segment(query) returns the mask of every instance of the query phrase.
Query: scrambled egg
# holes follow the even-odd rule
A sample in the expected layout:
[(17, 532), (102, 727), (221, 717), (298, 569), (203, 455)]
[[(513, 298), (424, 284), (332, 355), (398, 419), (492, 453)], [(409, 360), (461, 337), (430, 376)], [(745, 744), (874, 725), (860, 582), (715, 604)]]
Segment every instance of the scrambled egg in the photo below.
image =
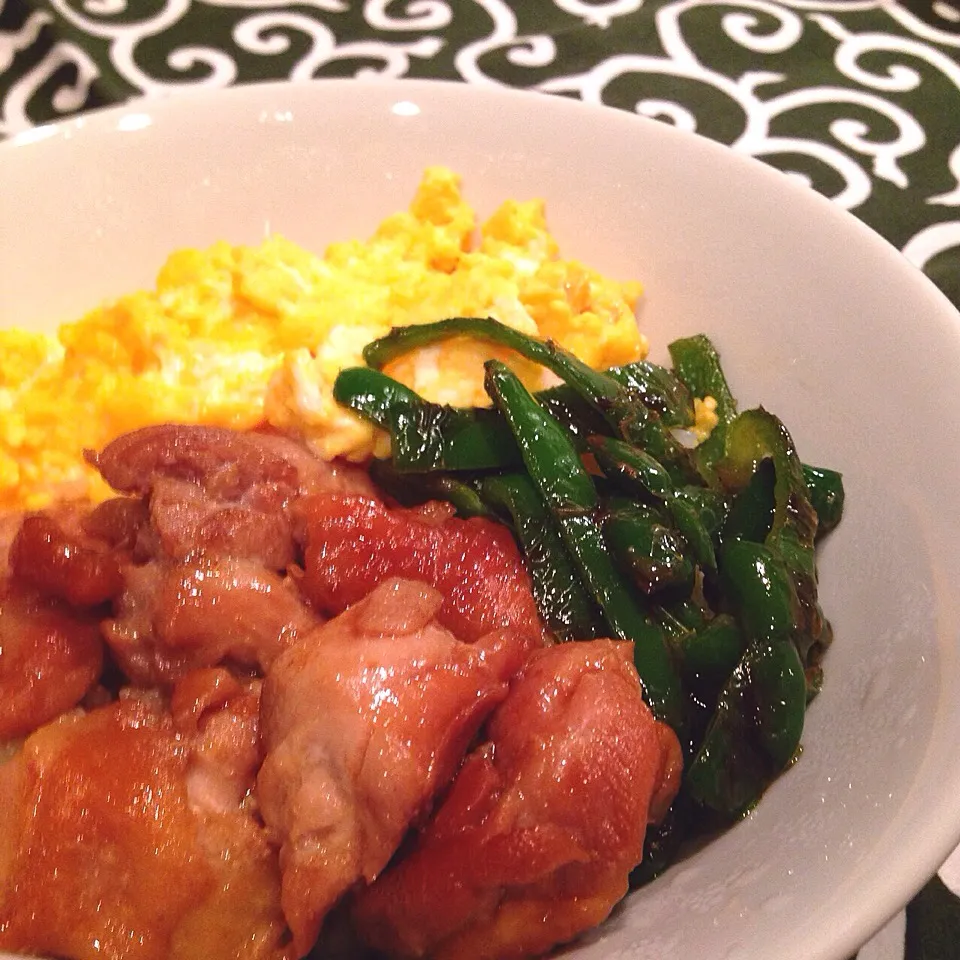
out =
[[(637, 282), (616, 282), (579, 263), (562, 259), (547, 227), (542, 201), (506, 201), (477, 232), (475, 214), (461, 193), (459, 177), (442, 167), (426, 170), (409, 210), (389, 216), (370, 239), (332, 244), (321, 258), (276, 235), (251, 248), (220, 242), (205, 250), (183, 250), (172, 254), (159, 273), (155, 290), (134, 293), (96, 309), (53, 336), (10, 330), (0, 332), (0, 508), (38, 508), (58, 498), (101, 498), (109, 492), (81, 456), (84, 448), (99, 448), (121, 433), (152, 423), (175, 421), (249, 428), (265, 422), (305, 439), (321, 456), (360, 459), (387, 453), (387, 438), (333, 401), (331, 387), (341, 368), (362, 364), (361, 348), (393, 327), (462, 315), (491, 316), (523, 332), (554, 339), (596, 369), (644, 358), (648, 344), (636, 325), (634, 305), (642, 290)], [(546, 384), (544, 370), (505, 352), (472, 342), (452, 341), (399, 358), (387, 371), (431, 400), (459, 405), (484, 404), (482, 360), (500, 355), (533, 390)]]

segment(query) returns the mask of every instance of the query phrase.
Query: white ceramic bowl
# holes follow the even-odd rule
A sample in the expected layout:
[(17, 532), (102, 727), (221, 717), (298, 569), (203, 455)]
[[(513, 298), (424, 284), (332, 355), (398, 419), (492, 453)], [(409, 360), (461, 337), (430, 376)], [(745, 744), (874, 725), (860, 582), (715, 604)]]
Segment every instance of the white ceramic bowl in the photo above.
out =
[(960, 838), (960, 615), (955, 578), (960, 566), (960, 319), (943, 296), (884, 241), (802, 185), (711, 142), (635, 116), (540, 95), (422, 82), (324, 81), (312, 84), (255, 86), (94, 114), (15, 138), (0, 149), (0, 322), (51, 327), (106, 298), (150, 283), (169, 250), (222, 238), (247, 243), (274, 229), (317, 251), (330, 240), (369, 233), (384, 214), (407, 204), (425, 164), (445, 163), (464, 175), (467, 194), (485, 212), (506, 197), (543, 196), (563, 251), (622, 279), (642, 278), (648, 288), (640, 319), (660, 360), (669, 339), (702, 330), (714, 338), (743, 407), (761, 402), (789, 424), (804, 460), (842, 469), (847, 488), (847, 518), (822, 550), (821, 597), (836, 629), (823, 692), (809, 711), (802, 760), (772, 788), (751, 817), (629, 899), (608, 923), (573, 952), (578, 958), (694, 958), (708, 960), (843, 960), (916, 893)]

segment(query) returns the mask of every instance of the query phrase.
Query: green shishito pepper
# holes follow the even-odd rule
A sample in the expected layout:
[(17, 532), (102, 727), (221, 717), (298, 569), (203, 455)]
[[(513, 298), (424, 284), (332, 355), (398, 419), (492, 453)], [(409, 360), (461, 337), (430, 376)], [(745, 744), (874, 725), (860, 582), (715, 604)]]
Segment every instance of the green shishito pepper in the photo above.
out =
[(685, 787), (692, 799), (725, 817), (735, 818), (747, 813), (756, 803), (766, 788), (795, 757), (802, 731), (806, 697), (804, 672), (793, 644), (783, 639), (752, 642), (724, 687), (715, 712), (698, 753), (686, 774)]
[(737, 490), (746, 486), (764, 460), (772, 460), (775, 470), (773, 496), (774, 511), (767, 539), (776, 539), (788, 525), (796, 530), (801, 542), (812, 545), (816, 530), (817, 517), (810, 506), (803, 466), (797, 455), (792, 439), (782, 421), (761, 407), (740, 413), (727, 427), (724, 458), (716, 464), (727, 488)]
[(688, 790), (699, 803), (730, 817), (744, 813), (795, 755), (799, 747), (807, 701), (819, 682), (818, 657), (830, 639), (829, 628), (817, 603), (814, 546), (818, 518), (810, 503), (806, 475), (787, 430), (776, 417), (761, 408), (742, 413), (727, 425), (724, 457), (715, 463), (716, 473), (729, 489), (740, 491), (723, 527), (719, 569), (724, 595), (751, 643), (721, 694), (702, 743), (686, 775)]
[(496, 516), (490, 506), (472, 485), (464, 482), (455, 475), (434, 473), (414, 478), (409, 474), (396, 470), (391, 460), (373, 460), (370, 466), (371, 477), (378, 486), (403, 505), (410, 506), (423, 503), (425, 499), (445, 500), (451, 503), (461, 517), (483, 517), (495, 519)]
[(701, 473), (708, 482), (714, 479), (713, 469), (716, 462), (724, 454), (727, 425), (737, 416), (737, 404), (731, 392), (721, 367), (719, 357), (711, 341), (701, 334), (692, 337), (679, 339), (669, 344), (668, 349), (677, 375), (693, 396), (701, 398), (711, 397), (715, 400), (718, 422), (706, 440), (698, 446), (695, 458)]
[(606, 475), (619, 481), (625, 488), (642, 496), (648, 495), (658, 500), (667, 501), (673, 496), (673, 483), (668, 473), (658, 461), (643, 450), (611, 437), (593, 436), (588, 441), (589, 448)]
[[(743, 487), (728, 519), (739, 518), (737, 528), (724, 531), (725, 540), (741, 534), (744, 539), (762, 539), (755, 535), (767, 527), (762, 540), (786, 570), (797, 598), (793, 640), (806, 667), (815, 668), (818, 658), (831, 640), (831, 630), (818, 603), (815, 552), (818, 517), (810, 501), (807, 474), (797, 454), (790, 434), (780, 420), (762, 408), (743, 412), (728, 426), (725, 458), (717, 463), (716, 469), (731, 488)], [(831, 472), (830, 482), (840, 492), (834, 503), (842, 504), (842, 483), (838, 474)], [(747, 498), (747, 507), (742, 511), (743, 498)], [(772, 464), (772, 490), (770, 481)]]
[(523, 472), (485, 476), (479, 482), (479, 491), (482, 498), (493, 506), (507, 510), (530, 571), (534, 593), (541, 615), (549, 628), (562, 640), (590, 639), (601, 635), (600, 616), (595, 604), (583, 587), (563, 541), (559, 527), (530, 477)]
[(658, 717), (675, 727), (682, 727), (681, 702), (679, 681), (670, 659), (663, 634), (636, 602), (606, 548), (602, 530), (593, 515), (598, 505), (598, 495), (592, 479), (583, 466), (578, 452), (566, 431), (544, 411), (509, 368), (497, 361), (487, 361), (485, 387), (511, 428), (529, 474), (558, 524), (564, 542), (588, 591), (592, 594), (613, 636), (634, 641), (635, 661), (650, 706)]
[(818, 520), (817, 535), (825, 534), (836, 527), (842, 518), (844, 502), (844, 491), (841, 474), (828, 468), (816, 467), (804, 464), (803, 473), (810, 501), (817, 515)]
[(716, 570), (716, 558), (711, 536), (701, 520), (695, 505), (688, 498), (677, 496), (669, 472), (656, 460), (644, 451), (617, 439), (606, 437), (590, 437), (589, 447), (606, 475), (642, 496), (648, 495), (664, 502), (676, 526), (692, 547), (697, 562), (709, 570)]
[(774, 488), (776, 471), (772, 460), (766, 459), (758, 463), (755, 470), (747, 483), (734, 498), (720, 530), (720, 539), (724, 541), (745, 539), (754, 542), (764, 542), (772, 526), (774, 507)]
[(426, 402), (411, 389), (377, 370), (366, 368), (348, 368), (338, 375), (333, 392), (336, 400), (390, 433), (392, 460), (397, 471), (426, 472), (436, 470), (474, 470), (514, 466), (520, 464), (520, 457), (508, 428), (496, 411), (488, 409), (458, 409)]
[[(343, 371), (334, 387), (337, 400), (391, 433), (392, 459), (375, 471), (401, 498), (447, 498), (465, 515), (490, 515), (510, 525), (531, 569), (535, 596), (544, 621), (560, 641), (607, 635), (633, 640), (637, 668), (651, 709), (679, 733), (689, 765), (668, 825), (649, 833), (652, 873), (662, 869), (685, 834), (742, 815), (798, 753), (806, 704), (821, 682), (820, 658), (832, 635), (818, 604), (814, 540), (839, 522), (843, 507), (843, 479), (834, 471), (802, 465), (785, 425), (762, 408), (739, 413), (715, 349), (704, 335), (670, 343), (673, 371), (645, 361), (606, 371), (596, 371), (553, 343), (536, 340), (488, 318), (455, 318), (392, 331), (363, 351), (369, 367)], [(564, 384), (532, 396), (506, 366), (493, 360), (486, 365), (485, 385), (494, 407), (464, 411), (428, 402), (377, 369), (406, 351), (460, 335), (498, 343), (551, 370)], [(683, 435), (694, 423), (694, 397), (713, 396), (719, 421), (708, 439), (691, 449)], [(651, 869), (636, 872), (632, 882), (641, 882)]]
[(797, 622), (797, 597), (787, 569), (781, 560), (768, 547), (743, 540), (735, 540), (724, 544), (721, 554), (721, 583), (747, 634), (753, 639), (767, 639), (790, 636)]
[[(621, 382), (609, 373), (595, 370), (551, 341), (541, 341), (513, 329), (491, 318), (458, 317), (425, 324), (393, 329), (389, 334), (367, 345), (363, 355), (368, 366), (378, 369), (408, 351), (454, 337), (467, 336), (505, 346), (552, 371), (602, 416), (611, 429), (625, 440), (642, 445), (666, 467), (677, 482), (691, 481), (697, 474), (689, 451), (676, 440), (669, 427), (688, 408), (692, 422), (692, 402), (687, 408), (682, 384), (674, 383), (669, 390), (664, 388), (665, 377), (637, 372), (636, 377)], [(655, 404), (647, 407), (642, 400), (654, 391), (665, 412), (663, 417)]]
[(686, 554), (687, 544), (681, 535), (665, 523), (663, 518), (654, 510), (642, 504), (636, 503), (607, 509), (602, 515), (602, 529), (609, 548), (623, 571), (645, 595), (652, 595), (665, 590), (674, 591), (685, 586), (688, 590), (694, 578), (694, 564)]
[(775, 554), (764, 545), (742, 540), (725, 544), (721, 553), (721, 578), (751, 644), (724, 686), (702, 743), (687, 773), (687, 785), (693, 798), (703, 805), (731, 818), (745, 813), (757, 801), (765, 788), (794, 758), (800, 745), (807, 699), (805, 672), (791, 634), (795, 630), (797, 599), (789, 574)]
[(680, 378), (662, 367), (643, 361), (604, 371), (595, 370), (555, 344), (528, 336), (491, 318), (458, 317), (435, 322), (394, 329), (384, 337), (370, 343), (364, 350), (364, 360), (371, 368), (379, 369), (397, 357), (411, 350), (453, 337), (464, 336), (486, 340), (505, 346), (551, 370), (577, 393), (605, 412), (610, 412), (610, 425), (617, 427), (621, 411), (615, 408), (622, 402), (624, 388), (660, 415), (664, 423), (670, 426), (685, 426), (694, 420), (691, 394)]
[[(361, 367), (342, 370), (333, 386), (334, 399), (391, 434), (391, 456), (397, 470), (423, 473), (433, 471), (471, 471), (515, 468), (523, 463), (506, 423), (495, 409), (481, 408), (464, 409), (428, 402), (409, 388), (376, 369)], [(637, 401), (663, 412), (664, 425), (688, 425), (693, 420), (693, 407), (685, 387), (661, 367), (642, 361), (606, 371), (621, 386), (635, 393)], [(584, 448), (588, 437), (604, 430), (608, 425), (603, 415), (566, 384), (536, 393), (537, 401), (568, 430), (579, 447)]]
[(734, 618), (728, 614), (719, 614), (699, 629), (685, 632), (679, 640), (683, 674), (692, 686), (710, 693), (720, 689), (736, 667), (745, 649), (746, 643), (743, 632)]
[(510, 348), (525, 357), (550, 369), (604, 414), (615, 428), (619, 420), (617, 405), (623, 392), (620, 384), (607, 374), (593, 369), (577, 358), (548, 341), (541, 341), (521, 333), (490, 318), (457, 317), (436, 322), (394, 329), (387, 335), (367, 345), (363, 353), (365, 362), (374, 369), (381, 369), (386, 363), (411, 350), (453, 337), (464, 336), (487, 340)]

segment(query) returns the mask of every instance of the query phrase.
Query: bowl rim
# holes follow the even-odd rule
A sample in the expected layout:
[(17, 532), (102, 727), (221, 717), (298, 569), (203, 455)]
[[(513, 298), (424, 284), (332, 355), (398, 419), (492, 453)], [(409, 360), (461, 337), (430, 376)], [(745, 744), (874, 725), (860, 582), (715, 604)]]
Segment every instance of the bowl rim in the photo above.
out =
[(352, 98), (359, 89), (381, 95), (420, 91), (420, 97), (493, 99), (525, 104), (571, 116), (602, 115), (605, 122), (628, 128), (639, 123), (658, 135), (696, 146), (689, 147), (722, 163), (734, 163), (800, 196), (818, 207), (819, 214), (858, 232), (861, 240), (895, 254), (895, 262), (919, 279), (938, 307), (960, 325), (960, 304), (954, 304), (923, 270), (911, 263), (891, 241), (856, 215), (809, 186), (798, 183), (770, 163), (696, 131), (678, 128), (668, 123), (621, 108), (533, 88), (518, 88), (494, 81), (477, 82), (432, 78), (371, 76), (253, 80), (222, 87), (185, 87), (155, 95), (137, 96), (121, 103), (99, 106), (20, 131), (0, 141), (0, 163), (20, 149), (77, 137), (116, 133), (121, 119), (142, 114), (151, 123), (176, 123), (189, 104), (205, 111), (226, 98), (241, 101), (303, 94), (322, 98), (328, 93), (333, 100), (343, 92)]
[[(898, 282), (911, 283), (929, 307), (929, 322), (948, 324), (960, 332), (960, 311), (920, 269), (911, 264), (893, 244), (859, 218), (812, 189), (793, 182), (772, 165), (697, 133), (678, 129), (616, 107), (590, 103), (539, 91), (450, 80), (361, 78), (260, 81), (220, 88), (187, 88), (159, 99), (137, 98), (122, 104), (102, 107), (18, 133), (0, 144), (0, 165), (35, 149), (47, 150), (71, 137), (99, 136), (115, 132), (119, 119), (147, 113), (155, 124), (175, 124), (185, 110), (205, 110), (229, 97), (239, 105), (246, 101), (305, 96), (342, 98), (345, 91), (353, 98), (364, 88), (370, 96), (390, 95), (402, 99), (445, 99), (510, 102), (553, 112), (562, 120), (603, 113), (608, 123), (625, 127), (644, 123), (653, 135), (689, 142), (706, 162), (732, 163), (798, 194), (818, 218), (826, 217), (884, 255)], [(844, 917), (839, 907), (830, 918), (836, 921), (835, 948), (855, 948), (907, 903), (930, 877), (930, 863), (941, 863), (960, 841), (960, 814), (953, 796), (945, 790), (930, 820), (919, 829), (914, 843), (897, 866), (896, 876), (875, 877), (869, 888), (856, 891), (866, 907), (856, 920)], [(815, 956), (834, 956), (823, 951)], [(918, 775), (927, 761), (921, 761)]]

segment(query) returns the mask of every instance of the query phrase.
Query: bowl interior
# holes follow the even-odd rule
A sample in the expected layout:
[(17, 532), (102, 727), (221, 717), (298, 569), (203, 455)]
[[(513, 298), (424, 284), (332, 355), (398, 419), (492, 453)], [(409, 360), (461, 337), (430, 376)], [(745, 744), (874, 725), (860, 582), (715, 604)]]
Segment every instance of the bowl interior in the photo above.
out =
[(645, 281), (641, 323), (660, 361), (671, 338), (703, 331), (716, 341), (742, 408), (762, 403), (787, 422), (804, 460), (844, 471), (848, 516), (822, 549), (820, 590), (837, 639), (827, 658), (825, 689), (809, 711), (803, 756), (745, 821), (629, 899), (607, 924), (572, 952), (585, 957), (696, 957), (730, 960), (842, 960), (909, 899), (960, 838), (960, 757), (954, 749), (960, 729), (959, 615), (952, 579), (960, 564), (956, 451), (960, 445), (960, 321), (946, 300), (878, 236), (783, 175), (704, 140), (629, 115), (537, 95), (443, 84), (326, 81), (314, 84), (257, 86), (104, 112), (21, 136), (0, 149), (0, 323), (52, 327), (107, 298), (150, 283), (170, 250), (215, 241), (254, 242), (273, 230), (319, 252), (331, 240), (368, 234), (385, 214), (406, 205), (425, 165), (446, 163), (464, 176), (466, 193), (483, 214), (506, 198), (543, 197), (562, 250), (611, 275)]

